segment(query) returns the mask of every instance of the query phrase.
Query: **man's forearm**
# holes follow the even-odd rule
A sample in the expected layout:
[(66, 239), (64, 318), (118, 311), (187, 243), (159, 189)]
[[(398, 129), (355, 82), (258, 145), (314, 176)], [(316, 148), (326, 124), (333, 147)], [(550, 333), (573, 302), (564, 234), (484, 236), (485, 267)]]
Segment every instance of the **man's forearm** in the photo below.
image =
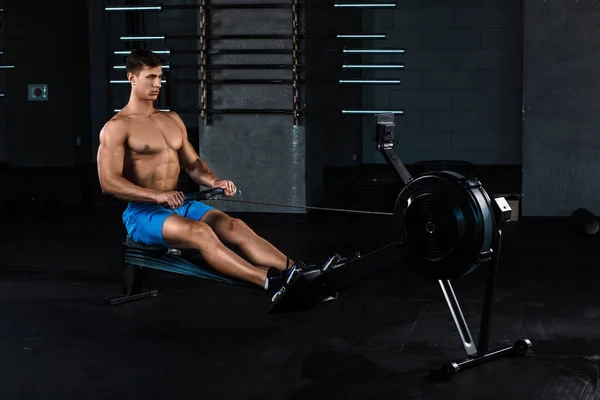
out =
[(187, 167), (187, 171), (193, 181), (201, 185), (212, 187), (218, 179), (216, 175), (212, 172), (206, 163), (200, 159), (198, 159), (192, 164)]
[(140, 187), (134, 184), (122, 177), (116, 177), (101, 183), (103, 193), (111, 195), (123, 201), (140, 202), (148, 202), (155, 203), (158, 192), (152, 189)]

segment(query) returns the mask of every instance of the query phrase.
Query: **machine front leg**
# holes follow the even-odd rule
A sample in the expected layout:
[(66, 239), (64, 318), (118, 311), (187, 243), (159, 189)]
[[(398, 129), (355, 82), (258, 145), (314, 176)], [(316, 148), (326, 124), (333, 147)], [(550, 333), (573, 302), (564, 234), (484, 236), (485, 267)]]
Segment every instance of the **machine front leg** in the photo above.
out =
[(439, 281), (447, 303), (462, 341), (467, 357), (461, 361), (449, 362), (444, 364), (439, 371), (433, 371), (434, 375), (443, 378), (448, 378), (460, 371), (506, 356), (522, 355), (528, 351), (532, 344), (529, 339), (520, 339), (512, 345), (503, 345), (492, 351), (488, 351), (495, 287), (502, 237), (501, 229), (499, 230), (493, 247), (492, 256), (488, 264), (482, 314), (480, 324), (479, 340), (476, 347), (471, 336), (468, 326), (451, 285), (449, 281)]
[(477, 348), (473, 340), (469, 329), (451, 284), (449, 280), (439, 280), (439, 283), (452, 316), (461, 339), (461, 342), (468, 357), (472, 357), (477, 355)]

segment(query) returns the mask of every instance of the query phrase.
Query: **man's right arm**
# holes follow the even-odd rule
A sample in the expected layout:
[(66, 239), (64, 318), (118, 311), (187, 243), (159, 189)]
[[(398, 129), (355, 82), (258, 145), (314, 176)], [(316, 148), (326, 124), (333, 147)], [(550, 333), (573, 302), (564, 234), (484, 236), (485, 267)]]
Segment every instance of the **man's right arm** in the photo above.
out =
[(127, 138), (127, 124), (125, 121), (113, 120), (109, 120), (100, 132), (99, 141), (99, 147), (97, 157), (98, 170), (100, 185), (104, 194), (108, 194), (125, 201), (158, 203), (157, 198), (160, 193), (152, 189), (144, 188), (133, 184), (122, 176), (123, 172), (126, 140)]

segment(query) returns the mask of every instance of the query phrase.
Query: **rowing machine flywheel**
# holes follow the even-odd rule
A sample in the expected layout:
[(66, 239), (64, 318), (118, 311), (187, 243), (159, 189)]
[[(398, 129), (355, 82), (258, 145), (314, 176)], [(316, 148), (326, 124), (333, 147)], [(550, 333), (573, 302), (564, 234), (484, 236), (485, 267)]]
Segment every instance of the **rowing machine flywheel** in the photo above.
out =
[(438, 171), (412, 178), (403, 189), (397, 198), (394, 210), (394, 224), (395, 240), (402, 245), (404, 262), (425, 276), (434, 279), (452, 279), (471, 273), (483, 262), (489, 260), (497, 233), (495, 216), (491, 200), (477, 179), (468, 179), (462, 175), (451, 171)]

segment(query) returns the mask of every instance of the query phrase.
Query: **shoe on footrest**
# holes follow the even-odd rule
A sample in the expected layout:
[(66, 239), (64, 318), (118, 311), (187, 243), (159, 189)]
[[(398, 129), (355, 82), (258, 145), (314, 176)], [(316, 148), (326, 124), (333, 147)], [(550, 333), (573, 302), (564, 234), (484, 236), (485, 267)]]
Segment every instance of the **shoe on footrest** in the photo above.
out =
[(336, 253), (331, 256), (323, 260), (307, 263), (297, 261), (295, 265), (300, 263), (300, 269), (304, 272), (319, 270), (323, 271), (329, 268), (330, 266), (335, 265), (343, 258), (338, 254)]
[(360, 252), (353, 252), (347, 256), (343, 257), (338, 254), (337, 253), (327, 259), (323, 263), (321, 270), (325, 272), (335, 267), (347, 264), (355, 261), (360, 258)]
[(306, 270), (313, 270), (317, 269), (323, 272), (325, 272), (332, 267), (343, 263), (348, 262), (349, 258), (343, 258), (339, 253), (334, 253), (334, 254), (321, 261), (315, 262), (310, 264)]
[(297, 277), (302, 273), (301, 264), (296, 263), (291, 267), (282, 271), (272, 267), (267, 271), (268, 287), (268, 293), (272, 303), (278, 300), (286, 291), (288, 286), (292, 285)]
[(315, 308), (322, 304), (326, 304), (334, 300), (336, 296), (324, 295), (320, 287), (315, 284), (315, 280), (310, 276), (314, 272), (321, 273), (317, 271), (304, 272), (298, 267), (287, 274), (283, 273), (280, 275), (285, 276), (285, 280), (281, 288), (271, 295), (272, 291), (269, 291), (271, 296), (271, 305), (269, 309), (269, 313), (277, 313), (303, 311)]
[(326, 259), (321, 263), (321, 268), (320, 266), (321, 271), (325, 272), (326, 271), (330, 268), (338, 264), (342, 259), (342, 257), (337, 253), (336, 253)]
[(267, 282), (268, 280), (267, 292), (272, 302), (276, 295), (284, 286), (286, 282), (286, 279), (282, 272), (276, 268), (272, 267), (267, 270)]

